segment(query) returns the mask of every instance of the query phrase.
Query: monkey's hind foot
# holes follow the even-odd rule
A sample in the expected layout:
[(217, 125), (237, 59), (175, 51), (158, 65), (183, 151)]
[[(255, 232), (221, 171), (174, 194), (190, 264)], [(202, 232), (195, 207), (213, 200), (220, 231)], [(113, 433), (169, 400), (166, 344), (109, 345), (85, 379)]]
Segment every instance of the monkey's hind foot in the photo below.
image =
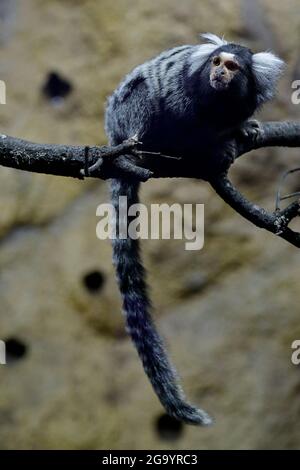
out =
[(255, 141), (261, 132), (261, 126), (259, 121), (254, 119), (253, 120), (249, 120), (244, 123), (239, 130), (240, 134), (243, 138), (249, 139), (253, 141)]
[(114, 163), (115, 167), (119, 169), (122, 174), (123, 172), (125, 177), (131, 177), (140, 181), (145, 182), (153, 175), (153, 172), (150, 170), (137, 165), (136, 165), (134, 161), (130, 155), (122, 155), (116, 159)]

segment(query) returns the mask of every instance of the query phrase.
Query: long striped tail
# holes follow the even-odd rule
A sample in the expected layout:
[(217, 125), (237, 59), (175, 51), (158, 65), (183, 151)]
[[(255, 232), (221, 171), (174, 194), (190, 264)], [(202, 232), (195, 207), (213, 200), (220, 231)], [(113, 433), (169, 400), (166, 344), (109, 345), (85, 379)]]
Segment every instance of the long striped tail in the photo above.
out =
[[(151, 307), (147, 293), (147, 287), (145, 281), (145, 271), (141, 261), (139, 249), (139, 242), (130, 238), (122, 239), (117, 236), (113, 243), (113, 259), (116, 270), (117, 277), (123, 301), (123, 310), (125, 315), (127, 328), (141, 360), (145, 371), (160, 401), (169, 415), (186, 423), (198, 425), (209, 425), (213, 421), (206, 412), (187, 403), (178, 381), (176, 372), (169, 360), (162, 341), (156, 329), (150, 314)], [(134, 181), (112, 180), (112, 202), (114, 206), (117, 219), (119, 221), (119, 196), (127, 196), (127, 206), (138, 203), (138, 195), (139, 183)]]

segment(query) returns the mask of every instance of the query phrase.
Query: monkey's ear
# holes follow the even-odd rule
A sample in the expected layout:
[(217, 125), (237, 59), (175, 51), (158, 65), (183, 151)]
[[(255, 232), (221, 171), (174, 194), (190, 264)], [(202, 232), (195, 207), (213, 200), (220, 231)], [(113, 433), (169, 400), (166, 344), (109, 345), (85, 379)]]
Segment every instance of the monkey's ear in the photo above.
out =
[(254, 77), (256, 84), (257, 90), (258, 106), (271, 99), (272, 99), (275, 93), (277, 83), (285, 68), (285, 64), (283, 60), (282, 60), (274, 54), (270, 52), (261, 52), (252, 55), (252, 68)]
[(220, 47), (227, 44), (227, 41), (211, 33), (205, 33), (200, 36), (209, 41), (196, 47), (196, 51), (191, 55), (190, 70), (191, 75), (199, 69), (206, 61), (213, 52)]

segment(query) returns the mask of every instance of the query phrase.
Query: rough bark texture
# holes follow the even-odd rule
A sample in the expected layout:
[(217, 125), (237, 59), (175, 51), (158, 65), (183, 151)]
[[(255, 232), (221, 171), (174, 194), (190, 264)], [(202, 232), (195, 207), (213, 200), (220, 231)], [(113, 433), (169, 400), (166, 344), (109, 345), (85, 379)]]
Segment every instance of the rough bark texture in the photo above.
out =
[[(134, 141), (124, 143), (115, 147), (101, 146), (94, 146), (88, 147), (82, 146), (39, 144), (0, 134), (0, 165), (33, 172), (72, 177), (82, 178), (84, 174), (95, 178), (106, 179), (120, 175), (119, 170), (113, 165), (116, 158), (124, 153), (131, 154), (136, 165), (153, 170), (153, 177), (186, 177), (195, 178), (195, 169), (192, 161), (179, 160), (158, 154), (139, 153)], [(245, 137), (236, 139), (233, 143), (236, 148), (236, 153), (232, 155), (233, 160), (252, 150), (270, 146), (295, 147), (300, 147), (300, 122), (267, 122), (261, 124), (261, 133), (254, 139)], [(99, 166), (89, 173), (85, 170), (86, 164), (91, 167), (99, 161)], [(89, 153), (86, 155), (87, 148)], [(222, 154), (222, 148), (219, 153)]]

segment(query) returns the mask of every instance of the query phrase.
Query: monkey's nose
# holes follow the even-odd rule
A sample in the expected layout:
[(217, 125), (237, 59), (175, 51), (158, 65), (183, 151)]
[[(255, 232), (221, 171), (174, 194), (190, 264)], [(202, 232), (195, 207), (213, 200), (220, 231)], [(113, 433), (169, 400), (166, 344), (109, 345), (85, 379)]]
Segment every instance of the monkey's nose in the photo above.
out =
[(216, 79), (222, 79), (225, 75), (225, 70), (222, 68), (221, 70), (220, 68), (216, 70), (215, 75)]

